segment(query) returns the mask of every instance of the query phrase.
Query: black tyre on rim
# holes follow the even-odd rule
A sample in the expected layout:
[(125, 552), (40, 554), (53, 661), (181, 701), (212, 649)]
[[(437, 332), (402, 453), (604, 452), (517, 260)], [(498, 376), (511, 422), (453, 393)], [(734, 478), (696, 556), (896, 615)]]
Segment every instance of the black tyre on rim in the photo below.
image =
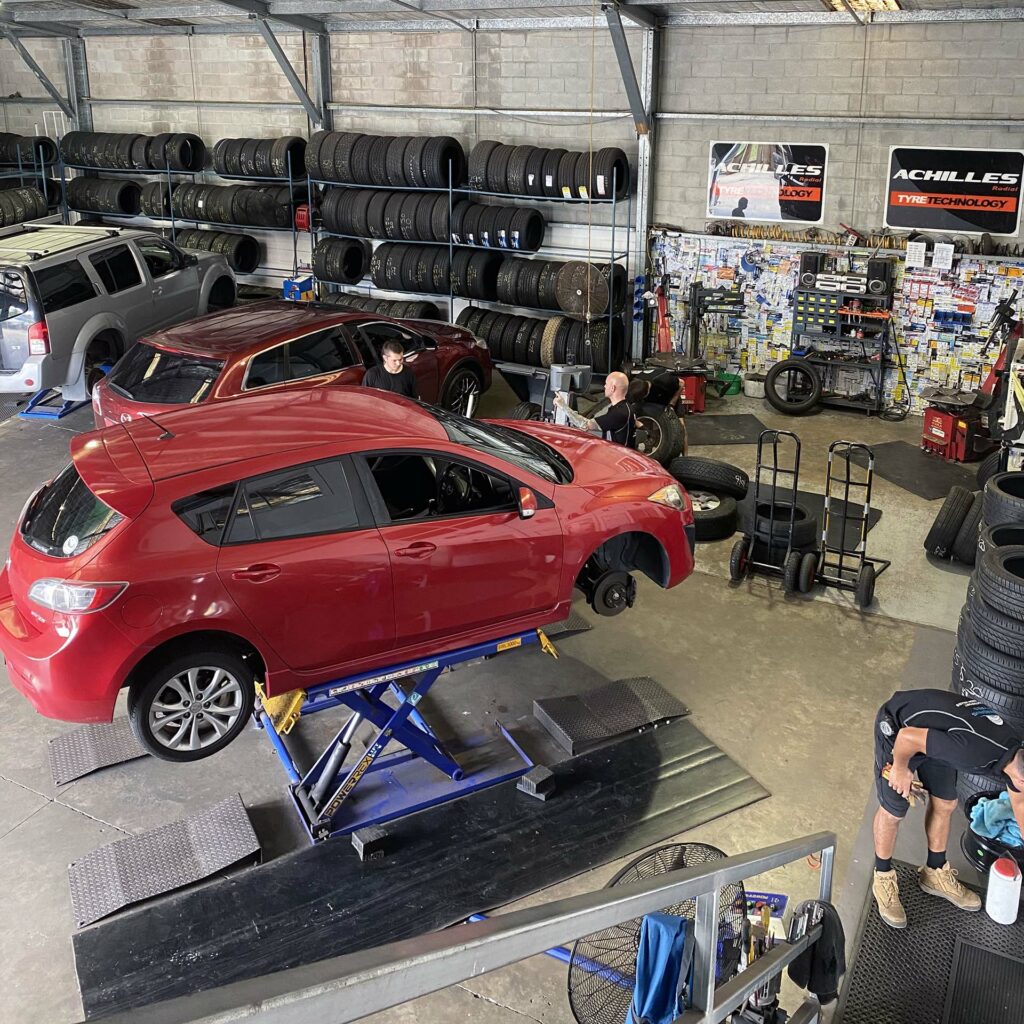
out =
[(737, 511), (736, 500), (732, 496), (716, 494), (708, 490), (689, 490), (688, 494), (692, 505), (694, 520), (696, 541), (703, 542), (723, 539), (734, 535), (737, 525)]
[(803, 359), (791, 358), (775, 364), (769, 369), (765, 382), (765, 396), (770, 405), (779, 411), (791, 415), (801, 415), (810, 412), (819, 404), (822, 394), (822, 384), (820, 375), (812, 364)]
[(475, 371), (467, 367), (458, 367), (449, 374), (444, 384), (440, 403), (443, 408), (466, 416), (470, 399), (474, 396), (479, 397), (481, 390), (481, 380)]
[[(683, 428), (675, 411), (653, 403), (642, 403), (635, 416), (638, 435), (637, 449), (663, 465), (667, 465), (674, 459), (681, 455), (684, 442)], [(640, 439), (641, 430), (644, 436)]]
[(729, 571), (731, 582), (740, 582), (748, 576), (752, 539), (748, 536), (744, 536), (735, 542), (730, 555)]
[(667, 469), (674, 478), (688, 488), (704, 487), (717, 493), (727, 494), (739, 500), (746, 497), (749, 485), (748, 475), (736, 466), (717, 460), (692, 456), (681, 456), (669, 462)]

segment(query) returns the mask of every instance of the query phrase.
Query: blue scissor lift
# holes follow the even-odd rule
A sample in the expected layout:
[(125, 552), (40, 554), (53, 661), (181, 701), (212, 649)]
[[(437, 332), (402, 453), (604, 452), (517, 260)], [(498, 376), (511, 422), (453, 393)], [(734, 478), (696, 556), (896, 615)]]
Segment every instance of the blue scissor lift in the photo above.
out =
[[(557, 659), (557, 652), (542, 630), (534, 629), (427, 658), (341, 679), (268, 699), (260, 690), (255, 715), (258, 724), (264, 729), (288, 775), (293, 803), (304, 828), (313, 843), (390, 821), (527, 774), (535, 765), (499, 722), (501, 737), (497, 743), (481, 744), (461, 754), (461, 762), (445, 747), (416, 707), (443, 673), (457, 665), (535, 644)], [(348, 708), (350, 716), (308, 770), (301, 770), (283, 738), (301, 717), (340, 707)], [(376, 735), (356, 763), (347, 764), (356, 730), (363, 721), (377, 727)], [(424, 761), (445, 776), (421, 773)], [(385, 748), (394, 742), (403, 749), (385, 755)], [(383, 701), (391, 693), (398, 707)], [(400, 686), (399, 681), (411, 682), (411, 688)]]

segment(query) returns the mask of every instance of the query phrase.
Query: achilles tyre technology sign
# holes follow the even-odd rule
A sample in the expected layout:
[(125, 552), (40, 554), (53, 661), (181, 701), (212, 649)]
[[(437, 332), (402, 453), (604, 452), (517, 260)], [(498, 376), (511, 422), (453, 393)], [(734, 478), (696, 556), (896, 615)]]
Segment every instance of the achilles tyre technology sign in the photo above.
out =
[(890, 228), (915, 229), (967, 234), (1017, 234), (1019, 222), (1022, 180), (1024, 176), (1024, 151), (936, 149), (909, 147), (891, 147), (885, 210), (885, 225)]
[(707, 216), (714, 219), (742, 219), (765, 222), (791, 222), (818, 223), (822, 221), (828, 147), (824, 145), (800, 145), (776, 143), (714, 142), (710, 146)]

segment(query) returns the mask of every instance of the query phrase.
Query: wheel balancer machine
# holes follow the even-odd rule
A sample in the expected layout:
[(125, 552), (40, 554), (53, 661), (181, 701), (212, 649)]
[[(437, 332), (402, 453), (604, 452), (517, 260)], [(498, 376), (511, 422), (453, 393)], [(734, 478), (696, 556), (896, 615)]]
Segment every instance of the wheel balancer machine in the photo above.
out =
[[(265, 732), (287, 773), (293, 805), (306, 832), (313, 843), (387, 822), (509, 780), (526, 776), (535, 766), (511, 736), (498, 722), (502, 742), (494, 758), (483, 757), (483, 747), (474, 748), (461, 764), (445, 746), (416, 707), (446, 669), (534, 644), (557, 659), (557, 652), (542, 630), (535, 629), (368, 673), (359, 674), (269, 698), (259, 689), (254, 718)], [(308, 769), (302, 771), (284, 739), (301, 716), (346, 706), (351, 715)], [(364, 721), (376, 727), (376, 733), (357, 762), (347, 765), (356, 731)], [(553, 780), (546, 769), (537, 768), (532, 779), (523, 779), (519, 786), (532, 795), (542, 795)], [(422, 761), (447, 777), (422, 775)], [(390, 743), (400, 744), (401, 750), (384, 754)], [(383, 698), (390, 694), (397, 706), (386, 704)]]

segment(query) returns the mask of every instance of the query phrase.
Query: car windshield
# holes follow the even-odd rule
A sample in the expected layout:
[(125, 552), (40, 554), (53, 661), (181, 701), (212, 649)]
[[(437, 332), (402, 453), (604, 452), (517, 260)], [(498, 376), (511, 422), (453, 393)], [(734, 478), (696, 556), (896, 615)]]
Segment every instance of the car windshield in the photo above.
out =
[(490, 423), (484, 424), (437, 407), (422, 404), (441, 424), (451, 441), (509, 462), (556, 483), (569, 483), (574, 478), (571, 464), (557, 451), (534, 437), (519, 431)]
[(34, 548), (52, 557), (67, 558), (83, 553), (124, 518), (100, 500), (83, 482), (74, 465), (70, 463), (55, 479), (52, 483), (41, 491), (30, 505), (21, 524), (21, 534), (25, 541)]
[(167, 404), (198, 404), (207, 398), (224, 365), (223, 361), (166, 351), (141, 342), (131, 348), (114, 368), (107, 381), (117, 393), (140, 403)]

